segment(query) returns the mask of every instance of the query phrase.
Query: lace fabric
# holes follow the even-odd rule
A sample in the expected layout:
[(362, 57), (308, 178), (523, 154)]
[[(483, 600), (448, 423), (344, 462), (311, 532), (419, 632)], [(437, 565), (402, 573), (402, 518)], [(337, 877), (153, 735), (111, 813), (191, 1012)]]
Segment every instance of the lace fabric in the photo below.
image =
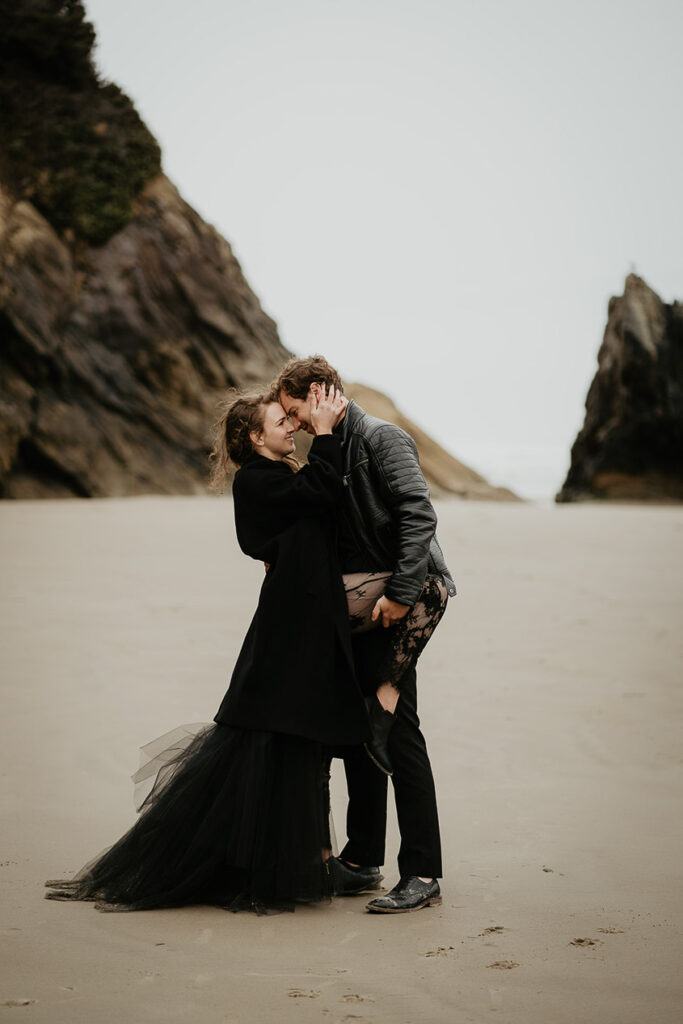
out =
[[(378, 679), (382, 682), (389, 682), (399, 691), (401, 677), (417, 660), (444, 614), (449, 595), (440, 576), (427, 575), (424, 587), (417, 601), (404, 618), (386, 631), (386, 649), (380, 665)], [(376, 601), (385, 594), (386, 585), (392, 574), (388, 571), (346, 574), (343, 578), (349, 612), (349, 620), (352, 634), (363, 633), (382, 625), (380, 621), (373, 622), (371, 617)]]

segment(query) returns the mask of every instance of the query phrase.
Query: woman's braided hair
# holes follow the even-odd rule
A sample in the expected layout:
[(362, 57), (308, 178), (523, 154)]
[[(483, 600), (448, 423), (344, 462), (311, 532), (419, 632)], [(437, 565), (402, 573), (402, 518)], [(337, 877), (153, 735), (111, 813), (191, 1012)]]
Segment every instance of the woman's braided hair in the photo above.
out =
[(254, 451), (250, 436), (252, 432), (262, 430), (266, 407), (274, 399), (266, 393), (244, 394), (232, 393), (220, 405), (220, 416), (214, 427), (213, 449), (210, 455), (212, 462), (210, 489), (219, 493), (223, 492), (229, 475), (230, 463), (240, 468)]

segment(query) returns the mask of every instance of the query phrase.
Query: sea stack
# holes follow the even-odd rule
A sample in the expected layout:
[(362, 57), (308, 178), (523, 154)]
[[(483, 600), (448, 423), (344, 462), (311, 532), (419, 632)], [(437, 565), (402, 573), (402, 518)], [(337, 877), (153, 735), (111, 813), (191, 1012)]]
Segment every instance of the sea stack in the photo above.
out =
[(598, 356), (598, 369), (587, 394), (585, 422), (571, 450), (571, 465), (565, 482), (556, 500), (560, 502), (599, 499), (645, 502), (683, 502), (683, 303), (676, 301), (668, 305), (638, 276), (631, 274), (626, 278), (624, 295), (610, 299), (607, 324)]

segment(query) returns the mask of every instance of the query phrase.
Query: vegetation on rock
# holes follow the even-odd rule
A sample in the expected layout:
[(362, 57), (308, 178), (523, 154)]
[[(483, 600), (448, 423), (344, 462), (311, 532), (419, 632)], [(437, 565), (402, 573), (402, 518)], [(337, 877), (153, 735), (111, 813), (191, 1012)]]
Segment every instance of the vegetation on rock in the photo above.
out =
[(100, 79), (91, 58), (96, 36), (80, 0), (0, 0), (0, 111), (0, 178), (15, 198), (29, 200), (61, 235), (95, 245), (102, 244), (129, 221), (132, 214), (131, 203), (148, 181), (160, 171), (160, 148), (121, 89)]

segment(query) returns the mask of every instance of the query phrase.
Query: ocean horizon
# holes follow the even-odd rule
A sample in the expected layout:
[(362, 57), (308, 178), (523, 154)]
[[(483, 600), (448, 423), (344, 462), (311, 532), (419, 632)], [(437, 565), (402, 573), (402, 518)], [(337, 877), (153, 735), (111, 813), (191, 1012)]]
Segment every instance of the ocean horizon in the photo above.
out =
[(553, 503), (555, 496), (564, 483), (570, 462), (570, 448), (560, 443), (505, 443), (462, 440), (452, 451), (456, 457), (484, 477), (493, 486), (507, 487), (521, 498), (542, 504)]

